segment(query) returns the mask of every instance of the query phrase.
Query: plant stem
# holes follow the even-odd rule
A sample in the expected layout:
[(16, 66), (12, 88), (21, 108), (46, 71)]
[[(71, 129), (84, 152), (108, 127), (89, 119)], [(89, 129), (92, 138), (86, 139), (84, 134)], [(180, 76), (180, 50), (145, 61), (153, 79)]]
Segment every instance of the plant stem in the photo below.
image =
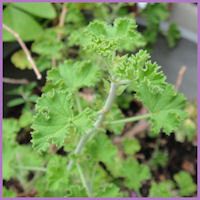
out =
[(123, 119), (110, 122), (106, 122), (105, 124), (107, 125), (114, 124), (124, 123), (136, 121), (147, 118), (151, 117), (151, 114), (146, 114), (144, 115), (136, 116), (128, 118)]
[(88, 197), (92, 197), (92, 193), (90, 185), (88, 184), (86, 180), (83, 172), (81, 167), (79, 163), (76, 163), (76, 165), (78, 169), (82, 183), (84, 187), (85, 187), (88, 195)]
[[(117, 84), (112, 82), (111, 85), (111, 87), (107, 98), (105, 103), (104, 107), (99, 115), (98, 119), (97, 120), (94, 124), (94, 128), (88, 131), (80, 140), (74, 152), (74, 154), (80, 154), (80, 153), (83, 148), (85, 144), (89, 138), (102, 124), (105, 119), (105, 116), (107, 112), (109, 112), (110, 109), (116, 95), (117, 90), (118, 86)], [(71, 171), (70, 170), (73, 164), (73, 160), (72, 160), (68, 163), (67, 170), (67, 171)]]
[(25, 166), (13, 166), (13, 168), (21, 169), (24, 170), (37, 171), (41, 171), (45, 172), (48, 170), (45, 168), (39, 167)]
[(76, 93), (75, 98), (77, 106), (78, 112), (81, 113), (82, 111), (82, 109), (80, 99), (79, 93), (77, 91), (77, 95)]

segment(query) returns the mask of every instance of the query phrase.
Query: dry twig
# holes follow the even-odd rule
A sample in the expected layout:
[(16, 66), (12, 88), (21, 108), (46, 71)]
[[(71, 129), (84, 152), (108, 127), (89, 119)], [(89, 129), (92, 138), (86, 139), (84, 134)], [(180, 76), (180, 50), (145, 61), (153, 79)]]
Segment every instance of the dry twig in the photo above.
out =
[[(67, 12), (67, 8), (65, 4), (66, 3), (63, 3), (62, 10), (62, 11), (59, 22), (58, 27), (63, 27), (64, 26), (65, 18)], [(57, 37), (57, 41), (60, 41), (62, 36), (62, 33), (60, 33), (62, 32), (58, 33)]]
[(15, 84), (27, 84), (30, 82), (26, 79), (15, 79), (11, 78), (3, 77), (3, 81), (4, 83)]
[[(63, 3), (62, 10), (59, 21), (58, 27), (62, 28), (64, 26), (65, 18), (67, 12), (67, 8), (65, 4), (66, 3)], [(64, 33), (60, 32), (57, 34), (57, 41), (60, 42), (62, 37), (62, 34)], [(54, 56), (52, 59), (52, 67), (56, 67), (56, 59)]]
[(42, 77), (35, 64), (34, 60), (33, 60), (29, 51), (25, 44), (20, 37), (18, 33), (13, 30), (9, 27), (4, 24), (3, 23), (3, 28), (9, 32), (15, 37), (22, 48), (26, 56), (28, 61), (29, 61), (31, 65), (33, 70), (35, 73), (37, 77), (38, 80), (39, 78), (39, 81)]
[(180, 70), (179, 71), (177, 78), (176, 85), (175, 83), (175, 88), (178, 90), (182, 82), (182, 79), (184, 74), (187, 69), (187, 67), (186, 66), (182, 66)]

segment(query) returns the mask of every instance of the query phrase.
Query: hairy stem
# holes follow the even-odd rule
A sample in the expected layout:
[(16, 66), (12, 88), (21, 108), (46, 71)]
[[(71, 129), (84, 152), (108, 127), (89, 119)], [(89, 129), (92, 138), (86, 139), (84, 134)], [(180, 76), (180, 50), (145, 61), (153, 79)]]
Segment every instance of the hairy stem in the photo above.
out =
[(24, 166), (13, 166), (13, 168), (15, 168), (25, 170), (36, 171), (40, 171), (45, 172), (48, 170), (46, 168), (40, 167)]
[(136, 121), (147, 118), (150, 118), (151, 116), (151, 114), (146, 114), (144, 115), (136, 116), (132, 117), (119, 120), (109, 122), (105, 122), (105, 125), (111, 124), (115, 124), (124, 123)]
[(3, 25), (3, 29), (7, 30), (10, 33), (15, 37), (22, 48), (27, 58), (27, 59), (31, 65), (33, 70), (35, 73), (37, 77), (38, 80), (39, 78), (39, 81), (42, 77), (42, 76), (37, 68), (35, 63), (28, 49), (25, 44), (20, 37), (18, 33), (13, 30), (9, 27), (4, 24)]
[[(94, 124), (94, 128), (88, 131), (80, 140), (74, 152), (76, 154), (80, 154), (80, 153), (83, 148), (85, 144), (89, 138), (102, 124), (105, 119), (105, 116), (107, 112), (109, 112), (110, 109), (116, 95), (117, 90), (118, 86), (118, 85), (112, 82), (111, 85), (111, 87), (107, 98), (105, 103), (104, 107), (100, 113), (99, 116), (97, 120)], [(73, 164), (73, 160), (71, 160), (68, 165), (67, 167), (67, 171), (71, 171), (70, 170)]]
[(76, 165), (78, 169), (82, 183), (86, 190), (88, 195), (88, 197), (92, 197), (92, 193), (90, 185), (86, 180), (83, 172), (81, 167), (79, 163), (76, 163)]

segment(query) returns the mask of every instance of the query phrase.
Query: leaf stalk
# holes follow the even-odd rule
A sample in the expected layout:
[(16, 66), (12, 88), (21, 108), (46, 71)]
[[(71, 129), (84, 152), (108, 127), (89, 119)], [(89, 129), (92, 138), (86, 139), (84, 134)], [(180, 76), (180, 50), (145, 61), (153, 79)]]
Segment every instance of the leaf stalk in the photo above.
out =
[(151, 114), (147, 113), (149, 114), (146, 114), (138, 116), (131, 117), (119, 120), (109, 122), (105, 122), (105, 125), (115, 124), (124, 123), (136, 121), (147, 118), (150, 118), (151, 116)]

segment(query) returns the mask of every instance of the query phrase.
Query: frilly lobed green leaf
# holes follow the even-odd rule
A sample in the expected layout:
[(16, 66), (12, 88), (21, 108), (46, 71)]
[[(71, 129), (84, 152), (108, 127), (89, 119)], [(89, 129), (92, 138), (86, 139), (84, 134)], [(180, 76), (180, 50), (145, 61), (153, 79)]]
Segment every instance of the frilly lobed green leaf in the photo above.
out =
[(178, 173), (174, 175), (174, 178), (180, 190), (179, 193), (182, 196), (190, 196), (192, 193), (196, 192), (197, 188), (197, 186), (194, 182), (191, 175), (187, 172), (185, 171), (182, 171), (178, 172)]
[(85, 152), (92, 160), (104, 162), (105, 164), (106, 165), (113, 162), (113, 161), (117, 155), (118, 152), (117, 147), (115, 147), (109, 139), (108, 136), (102, 133), (96, 136), (93, 141), (89, 141), (86, 145)]
[(142, 84), (136, 91), (136, 96), (141, 102), (142, 100), (143, 105), (148, 108), (149, 111), (152, 115), (150, 121), (152, 125), (152, 135), (156, 135), (160, 132), (161, 128), (166, 134), (170, 134), (173, 131), (177, 130), (180, 125), (181, 121), (187, 117), (187, 113), (183, 110), (186, 105), (186, 100), (183, 94), (178, 94), (175, 90), (172, 85), (167, 85), (163, 91), (155, 90), (154, 91), (149, 88), (147, 84)]
[(141, 147), (139, 141), (135, 138), (125, 138), (125, 140), (123, 142), (123, 148), (126, 154), (128, 155), (132, 155), (139, 151), (140, 151)]
[(158, 183), (154, 182), (156, 181), (152, 181), (150, 190), (149, 197), (175, 197), (173, 190), (175, 186), (175, 185), (172, 181), (168, 180)]
[(113, 73), (118, 81), (123, 80), (130, 80), (132, 81), (130, 85), (134, 90), (140, 86), (141, 85), (145, 83), (151, 88), (154, 89), (156, 88), (162, 90), (164, 89), (166, 84), (165, 80), (166, 78), (164, 75), (162, 71), (159, 71), (161, 67), (156, 64), (149, 61), (148, 60), (150, 57), (146, 50), (141, 50), (137, 53), (129, 57), (126, 55), (121, 57), (117, 56), (114, 61), (114, 67), (115, 68), (111, 69), (111, 73)]
[(99, 69), (95, 66), (93, 66), (91, 62), (87, 61), (78, 62), (74, 62), (71, 60), (67, 60), (57, 68), (53, 69), (49, 71), (47, 76), (47, 80), (53, 84), (50, 88), (52, 87), (56, 87), (56, 86), (64, 88), (69, 91), (72, 92), (76, 91), (80, 88), (83, 87), (87, 87), (94, 86), (97, 81), (98, 83)]
[(99, 188), (98, 193), (97, 192), (96, 197), (104, 198), (107, 197), (105, 198), (114, 197), (124, 197), (124, 194), (120, 192), (120, 188), (115, 185), (111, 183), (107, 183), (109, 184), (105, 184), (102, 188)]
[(79, 115), (75, 116), (72, 109), (73, 103), (71, 97), (66, 92), (57, 90), (59, 91), (52, 90), (52, 91), (42, 95), (42, 97), (38, 99), (36, 107), (36, 114), (34, 118), (32, 127), (34, 131), (32, 133), (32, 140), (33, 146), (36, 150), (40, 152), (49, 150), (49, 144), (56, 144), (58, 148), (64, 145), (65, 138), (69, 135), (71, 131), (75, 131), (78, 135), (82, 135), (86, 133), (86, 130), (89, 130), (91, 128), (95, 118), (94, 114), (89, 108), (85, 110)]
[(54, 155), (50, 160), (47, 166), (47, 172), (46, 176), (47, 180), (48, 188), (50, 191), (54, 191), (59, 192), (57, 191), (67, 190), (67, 189), (69, 182), (69, 177), (67, 173), (66, 174), (66, 169), (67, 161), (66, 157), (63, 157)]
[(16, 143), (15, 142), (15, 140), (17, 132), (20, 130), (20, 127), (18, 122), (17, 119), (11, 118), (4, 118), (3, 121), (2, 126), (3, 124), (3, 130), (2, 128), (3, 134), (3, 138), (10, 140), (10, 142)]
[(143, 164), (139, 164), (137, 160), (133, 158), (128, 158), (124, 163), (122, 168), (121, 171), (121, 176), (125, 177), (125, 184), (128, 188), (133, 189), (138, 192), (141, 186), (141, 182), (143, 181), (151, 178), (151, 175), (150, 170), (148, 166)]
[(55, 29), (51, 28), (52, 29), (48, 29), (37, 38), (32, 45), (31, 50), (32, 48), (32, 51), (46, 57), (50, 58), (54, 57), (58, 59), (61, 58), (61, 54), (60, 52), (63, 47), (64, 47), (63, 43), (60, 42), (56, 40), (57, 36), (57, 33)]
[(87, 43), (84, 44), (86, 49), (90, 49), (105, 57), (112, 57), (114, 52), (117, 51), (127, 50), (128, 51), (134, 51), (136, 48), (141, 47), (145, 45), (145, 41), (143, 39), (142, 35), (136, 31), (137, 26), (134, 20), (127, 18), (117, 18), (114, 22), (113, 26), (109, 25), (104, 22), (97, 20), (94, 21), (89, 24), (85, 31), (85, 32), (89, 37)]

